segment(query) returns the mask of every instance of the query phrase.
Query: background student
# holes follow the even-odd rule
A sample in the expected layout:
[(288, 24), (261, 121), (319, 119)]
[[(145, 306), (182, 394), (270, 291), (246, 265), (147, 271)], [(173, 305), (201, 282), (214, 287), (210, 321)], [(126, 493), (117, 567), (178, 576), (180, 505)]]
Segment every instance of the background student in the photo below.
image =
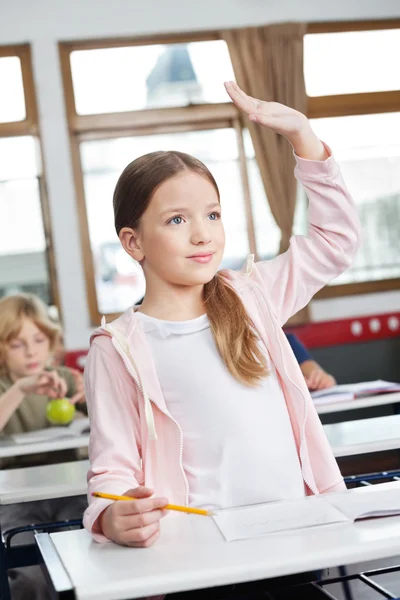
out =
[[(56, 343), (59, 329), (48, 317), (46, 307), (39, 298), (29, 295), (15, 295), (0, 299), (0, 436), (8, 435), (45, 428), (51, 426), (46, 417), (46, 407), (49, 399), (66, 397), (78, 407), (83, 407), (84, 397), (81, 374), (72, 372), (65, 367), (52, 368), (52, 351)], [(2, 506), (0, 515), (3, 531), (18, 526), (81, 517), (87, 504), (85, 496)], [(45, 600), (50, 597), (39, 566), (10, 570), (9, 575), (12, 600)], [(76, 450), (65, 450), (59, 452), (2, 459), (1, 468), (27, 466), (74, 460), (78, 457)], [(31, 541), (32, 536), (29, 534), (17, 537), (20, 542)]]

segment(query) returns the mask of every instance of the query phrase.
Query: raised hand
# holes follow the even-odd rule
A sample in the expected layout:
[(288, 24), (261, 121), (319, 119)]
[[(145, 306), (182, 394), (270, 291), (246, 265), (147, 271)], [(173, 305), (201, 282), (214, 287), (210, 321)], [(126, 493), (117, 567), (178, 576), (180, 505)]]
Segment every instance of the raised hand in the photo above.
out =
[(308, 127), (308, 120), (305, 115), (298, 111), (276, 102), (267, 102), (252, 97), (243, 92), (239, 86), (234, 82), (226, 82), (225, 85), (226, 90), (234, 104), (241, 110), (246, 113), (250, 120), (259, 123), (268, 127), (280, 134), (289, 138), (292, 134), (297, 134), (304, 128)]
[(317, 136), (313, 132), (309, 121), (305, 115), (296, 110), (276, 102), (267, 102), (252, 97), (248, 95), (234, 82), (227, 82), (224, 84), (227, 92), (234, 104), (247, 115), (250, 120), (265, 126), (288, 139), (298, 156), (311, 160), (324, 160), (328, 155), (324, 146)]

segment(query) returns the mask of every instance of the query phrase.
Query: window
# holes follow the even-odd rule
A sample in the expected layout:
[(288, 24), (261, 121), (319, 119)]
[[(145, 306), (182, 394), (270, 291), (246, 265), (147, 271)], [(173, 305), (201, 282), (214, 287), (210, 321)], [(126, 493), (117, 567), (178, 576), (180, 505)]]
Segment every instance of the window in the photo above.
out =
[(316, 133), (330, 144), (341, 167), (345, 179), (357, 205), (363, 228), (362, 244), (354, 264), (343, 274), (319, 293), (318, 297), (370, 292), (400, 288), (400, 144), (396, 132), (400, 131), (400, 72), (395, 67), (395, 59), (400, 53), (400, 21), (369, 23), (331, 23), (310, 25), (304, 40), (304, 67), (306, 88), (309, 99), (309, 115)]
[(50, 278), (50, 272), (54, 272), (48, 223), (48, 212), (44, 190), (37, 120), (29, 47), (25, 46), (0, 48), (0, 87), (2, 91), (0, 95), (0, 296), (21, 292), (36, 293), (48, 304), (56, 302), (55, 283), (54, 278)]
[(279, 230), (270, 213), (248, 132), (242, 129), (238, 113), (226, 95), (222, 82), (233, 78), (233, 72), (226, 43), (213, 35), (204, 34), (199, 37), (119, 42), (112, 47), (100, 44), (61, 44), (61, 51), (68, 116), (75, 167), (89, 305), (93, 323), (98, 323), (102, 314), (114, 315), (124, 310), (144, 295), (144, 279), (141, 269), (122, 249), (113, 227), (112, 195), (117, 179), (124, 167), (138, 156), (155, 150), (176, 149), (192, 154), (201, 160), (210, 168), (220, 188), (226, 237), (226, 248), (222, 266), (240, 269), (250, 251), (265, 258), (275, 255), (279, 246)]

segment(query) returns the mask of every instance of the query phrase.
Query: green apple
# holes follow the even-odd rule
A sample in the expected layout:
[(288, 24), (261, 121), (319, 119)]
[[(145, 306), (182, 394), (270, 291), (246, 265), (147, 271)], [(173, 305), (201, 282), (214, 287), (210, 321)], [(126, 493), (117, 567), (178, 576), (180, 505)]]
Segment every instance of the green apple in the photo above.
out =
[(48, 420), (51, 424), (58, 425), (66, 425), (70, 423), (73, 419), (76, 411), (74, 405), (66, 398), (61, 398), (57, 399), (54, 399), (48, 402), (46, 409), (46, 416)]

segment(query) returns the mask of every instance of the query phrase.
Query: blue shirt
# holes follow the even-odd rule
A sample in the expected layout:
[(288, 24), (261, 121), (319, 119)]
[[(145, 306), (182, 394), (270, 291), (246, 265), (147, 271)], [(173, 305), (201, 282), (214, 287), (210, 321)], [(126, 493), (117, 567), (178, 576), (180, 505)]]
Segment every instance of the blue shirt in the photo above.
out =
[(308, 360), (313, 360), (311, 355), (306, 348), (295, 334), (291, 333), (285, 333), (295, 356), (299, 364), (301, 364)]

